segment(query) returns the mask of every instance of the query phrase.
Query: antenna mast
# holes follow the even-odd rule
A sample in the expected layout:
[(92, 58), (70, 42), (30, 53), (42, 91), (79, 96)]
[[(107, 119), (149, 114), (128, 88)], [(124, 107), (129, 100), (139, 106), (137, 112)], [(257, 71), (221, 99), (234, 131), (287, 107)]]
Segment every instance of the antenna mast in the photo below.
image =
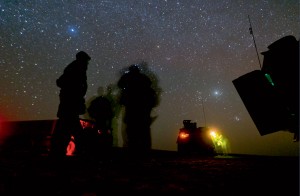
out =
[(204, 119), (205, 125), (206, 128), (206, 117), (204, 107), (203, 100), (201, 96), (202, 107)]
[(251, 21), (250, 20), (250, 16), (248, 15), (249, 24), (250, 24), (249, 30), (251, 35), (252, 35), (254, 43), (254, 44), (256, 51), (257, 57), (259, 62), (260, 68), (261, 70), (262, 67), (259, 56), (256, 44), (255, 39), (252, 28)]

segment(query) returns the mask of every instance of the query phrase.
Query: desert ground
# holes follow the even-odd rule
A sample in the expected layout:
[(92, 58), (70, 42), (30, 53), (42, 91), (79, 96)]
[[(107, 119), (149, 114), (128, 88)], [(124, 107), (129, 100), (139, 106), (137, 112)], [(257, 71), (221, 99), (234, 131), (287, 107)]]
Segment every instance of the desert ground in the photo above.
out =
[(173, 151), (152, 150), (147, 156), (139, 157), (135, 157), (129, 156), (123, 148), (114, 148), (108, 156), (68, 156), (61, 160), (53, 159), (46, 154), (35, 154), (28, 152), (2, 152), (0, 159), (0, 195), (4, 196), (9, 195), (72, 195), (79, 196), (111, 194), (126, 194), (134, 193), (146, 195), (152, 195), (157, 193), (164, 194), (217, 195), (221, 194), (232, 195), (278, 195), (299, 196), (299, 157), (279, 157), (236, 155), (226, 155), (204, 156), (196, 154), (179, 154)]

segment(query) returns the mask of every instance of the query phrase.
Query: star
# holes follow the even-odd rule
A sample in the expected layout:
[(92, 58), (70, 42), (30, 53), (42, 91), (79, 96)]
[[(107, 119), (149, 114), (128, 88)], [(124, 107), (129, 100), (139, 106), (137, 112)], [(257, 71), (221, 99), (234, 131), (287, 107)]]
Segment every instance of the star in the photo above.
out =
[(78, 36), (79, 32), (79, 28), (73, 25), (74, 26), (68, 26), (67, 31), (68, 35), (72, 37), (74, 37)]
[[(59, 90), (55, 83), (66, 65), (73, 61), (76, 53), (82, 50), (86, 51), (92, 58), (87, 71), (88, 84), (87, 99), (95, 95), (99, 87), (105, 87), (116, 83), (125, 67), (145, 61), (158, 78), (157, 83), (162, 88), (161, 102), (154, 112), (157, 117), (152, 125), (153, 135), (153, 148), (160, 149), (176, 150), (176, 143), (172, 139), (185, 116), (199, 122), (203, 122), (202, 105), (205, 105), (205, 117), (207, 122), (223, 129), (224, 133), (240, 139), (234, 139), (233, 151), (242, 151), (240, 145), (257, 152), (246, 136), (250, 135), (265, 146), (263, 138), (259, 138), (255, 126), (249, 126), (252, 122), (250, 117), (232, 83), (233, 79), (259, 68), (252, 36), (249, 32), (248, 14), (251, 13), (252, 30), (255, 36), (258, 51), (262, 61), (261, 52), (266, 51), (270, 44), (286, 35), (293, 35), (299, 40), (300, 29), (298, 0), (285, 1), (280, 3), (271, 0), (251, 2), (246, 0), (234, 1), (214, 1), (206, 0), (200, 1), (190, 0), (162, 1), (148, 0), (132, 1), (128, 0), (118, 1), (102, 1), (92, 0), (79, 3), (71, 3), (67, 1), (49, 1), (45, 3), (30, 1), (4, 1), (0, 2), (0, 25), (1, 29), (0, 42), (0, 74), (2, 79), (0, 85), (0, 115), (16, 120), (55, 119), (57, 111)], [(290, 153), (300, 151), (285, 146), (281, 147)]]

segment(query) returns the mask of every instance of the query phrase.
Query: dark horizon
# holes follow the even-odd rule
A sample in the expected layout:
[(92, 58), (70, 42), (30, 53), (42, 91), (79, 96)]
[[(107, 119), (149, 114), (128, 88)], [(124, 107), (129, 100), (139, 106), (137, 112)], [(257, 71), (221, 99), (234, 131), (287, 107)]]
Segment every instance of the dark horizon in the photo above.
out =
[[(57, 119), (48, 119), (46, 120), (34, 120), (12, 121), (0, 121), (1, 132), (0, 137), (0, 153), (9, 153), (12, 155), (17, 152), (17, 153), (26, 155), (34, 154), (38, 156), (49, 156), (50, 146), (49, 140), (55, 126)], [(211, 157), (219, 157), (217, 156), (228, 158), (231, 156), (238, 158), (246, 157), (299, 157), (299, 155), (268, 155), (240, 153), (231, 153), (219, 152), (215, 155)], [(172, 156), (176, 155), (179, 156), (177, 149), (171, 150), (166, 149), (152, 148), (151, 151), (155, 154), (162, 154), (162, 156)], [(114, 138), (113, 147), (115, 149), (119, 149), (120, 153), (122, 148), (126, 149), (123, 144), (121, 133), (113, 133)], [(194, 154), (194, 156), (201, 156), (195, 151), (190, 155)], [(84, 120), (90, 120), (89, 118)]]

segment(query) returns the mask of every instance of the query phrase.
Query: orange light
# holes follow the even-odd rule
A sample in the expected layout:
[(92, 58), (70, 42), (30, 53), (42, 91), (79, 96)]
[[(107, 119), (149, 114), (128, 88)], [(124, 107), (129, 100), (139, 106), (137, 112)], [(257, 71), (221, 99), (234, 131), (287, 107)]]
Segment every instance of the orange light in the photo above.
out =
[(181, 139), (185, 139), (189, 137), (189, 133), (183, 132), (182, 131), (179, 135), (180, 140)]
[(67, 147), (67, 151), (66, 154), (67, 156), (71, 156), (74, 155), (75, 149), (74, 136), (71, 136), (71, 139)]

